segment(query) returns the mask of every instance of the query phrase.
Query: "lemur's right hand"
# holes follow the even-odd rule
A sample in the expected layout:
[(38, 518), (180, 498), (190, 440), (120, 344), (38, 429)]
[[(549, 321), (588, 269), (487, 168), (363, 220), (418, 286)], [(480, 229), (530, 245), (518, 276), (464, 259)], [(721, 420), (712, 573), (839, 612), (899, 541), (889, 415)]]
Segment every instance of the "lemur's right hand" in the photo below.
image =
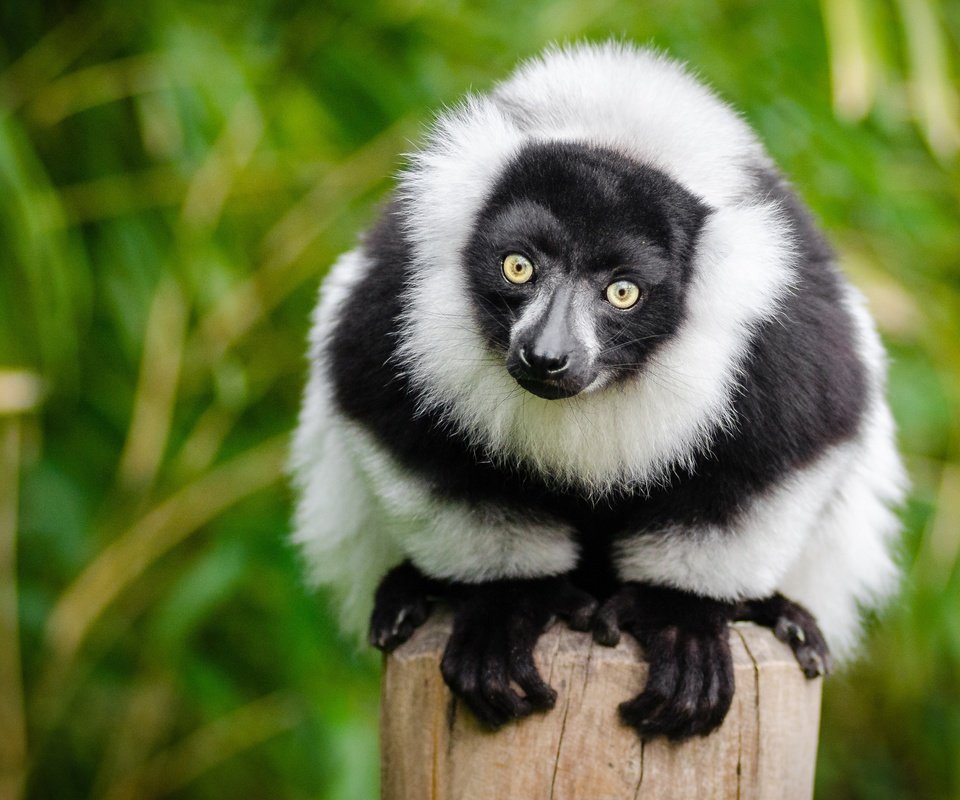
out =
[[(537, 711), (553, 708), (557, 692), (543, 680), (534, 663), (533, 650), (541, 634), (555, 617), (565, 618), (572, 628), (587, 630), (598, 604), (593, 597), (576, 587), (564, 576), (522, 580), (503, 580), (478, 584), (452, 584), (449, 599), (454, 612), (454, 625), (441, 662), (442, 676), (454, 694), (468, 706), (480, 721), (493, 728)], [(511, 683), (516, 684), (523, 693), (518, 693)]]

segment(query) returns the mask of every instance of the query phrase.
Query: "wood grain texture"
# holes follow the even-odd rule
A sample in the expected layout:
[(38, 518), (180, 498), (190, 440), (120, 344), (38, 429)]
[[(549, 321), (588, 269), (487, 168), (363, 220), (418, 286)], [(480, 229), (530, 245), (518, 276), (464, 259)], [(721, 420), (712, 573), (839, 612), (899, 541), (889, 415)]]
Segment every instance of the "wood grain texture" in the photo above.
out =
[(559, 695), (556, 708), (490, 733), (450, 693), (440, 677), (439, 662), (451, 627), (448, 616), (432, 618), (410, 641), (385, 659), (381, 707), (382, 795), (383, 800), (631, 800), (657, 798), (809, 800), (812, 795), (819, 720), (821, 680), (806, 681), (788, 647), (777, 641), (768, 630), (740, 624), (730, 630), (737, 688), (733, 705), (723, 726), (710, 736), (675, 744), (659, 738), (644, 744), (633, 730), (618, 722), (617, 704), (639, 693), (647, 672), (637, 644), (628, 636), (615, 649), (598, 646), (586, 635), (556, 624), (541, 638), (536, 653), (538, 666)]

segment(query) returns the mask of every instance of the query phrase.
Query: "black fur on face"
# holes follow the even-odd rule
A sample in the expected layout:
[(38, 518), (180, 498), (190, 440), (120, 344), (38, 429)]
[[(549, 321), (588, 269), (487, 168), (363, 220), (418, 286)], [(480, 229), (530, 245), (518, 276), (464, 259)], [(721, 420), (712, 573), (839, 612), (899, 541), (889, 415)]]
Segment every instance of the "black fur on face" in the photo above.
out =
[[(600, 379), (599, 386), (638, 372), (657, 346), (677, 330), (685, 313), (685, 297), (697, 235), (710, 209), (656, 168), (632, 160), (611, 150), (577, 144), (553, 142), (526, 146), (505, 170), (485, 204), (464, 253), (469, 285), (478, 323), (491, 349), (503, 355), (510, 374), (528, 391), (552, 399), (575, 395)], [(618, 281), (627, 281), (640, 289), (640, 298), (631, 308), (616, 308), (607, 298), (607, 288)], [(517, 253), (533, 263), (533, 277), (523, 283), (511, 283), (503, 273), (504, 258)]]

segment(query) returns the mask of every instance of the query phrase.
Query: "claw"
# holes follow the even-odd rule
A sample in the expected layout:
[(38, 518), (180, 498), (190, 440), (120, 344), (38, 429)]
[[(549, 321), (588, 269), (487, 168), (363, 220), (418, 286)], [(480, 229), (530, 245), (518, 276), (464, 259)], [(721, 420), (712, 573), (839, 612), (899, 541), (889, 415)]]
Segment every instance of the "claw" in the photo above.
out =
[(779, 594), (775, 594), (767, 598), (746, 603), (744, 618), (773, 629), (776, 637), (790, 646), (801, 669), (806, 677), (811, 679), (828, 674), (832, 667), (832, 661), (827, 643), (813, 615), (801, 605)]
[(829, 656), (824, 657), (822, 654), (810, 648), (805, 648), (797, 653), (797, 658), (806, 677), (811, 679), (829, 674)]
[(595, 622), (592, 630), (594, 641), (603, 646), (614, 647), (619, 643), (621, 636), (620, 628), (614, 623), (604, 620), (599, 620)]
[(368, 640), (372, 646), (385, 652), (390, 652), (408, 640), (417, 628), (425, 622), (430, 612), (430, 595), (436, 588), (436, 582), (430, 580), (407, 561), (386, 573), (377, 590), (369, 625)]
[(779, 640), (789, 643), (793, 643), (804, 644), (807, 639), (806, 634), (801, 626), (794, 621), (781, 616), (777, 623), (774, 632)]

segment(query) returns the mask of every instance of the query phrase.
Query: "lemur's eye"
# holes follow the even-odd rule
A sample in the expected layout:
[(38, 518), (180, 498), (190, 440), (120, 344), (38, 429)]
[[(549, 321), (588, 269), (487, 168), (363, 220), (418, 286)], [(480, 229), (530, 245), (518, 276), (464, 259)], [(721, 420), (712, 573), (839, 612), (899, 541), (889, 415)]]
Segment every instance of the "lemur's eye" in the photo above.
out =
[(535, 271), (532, 262), (524, 256), (516, 253), (510, 253), (503, 260), (502, 267), (503, 273), (507, 280), (514, 284), (524, 284), (531, 280)]
[(641, 291), (639, 287), (630, 281), (620, 280), (609, 285), (606, 290), (606, 298), (610, 304), (619, 309), (628, 309), (635, 305), (641, 297)]

